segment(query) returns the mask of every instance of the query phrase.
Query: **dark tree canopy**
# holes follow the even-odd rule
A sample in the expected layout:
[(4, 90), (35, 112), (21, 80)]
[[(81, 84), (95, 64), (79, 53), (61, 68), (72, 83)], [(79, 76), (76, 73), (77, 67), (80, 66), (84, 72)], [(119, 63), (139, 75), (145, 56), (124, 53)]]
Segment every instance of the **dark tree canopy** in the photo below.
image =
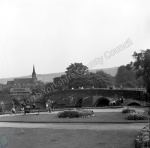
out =
[(66, 89), (77, 88), (81, 87), (88, 88), (94, 87), (99, 88), (105, 88), (111, 85), (112, 85), (112, 77), (104, 72), (105, 71), (98, 71), (95, 73), (90, 72), (88, 71), (88, 67), (84, 65), (81, 63), (75, 63), (70, 65), (65, 69), (67, 69), (66, 74), (59, 76), (61, 77), (56, 77), (54, 78), (52, 83), (47, 83), (46, 86), (46, 91), (48, 87), (50, 90), (51, 91), (58, 91)]
[(147, 92), (150, 93), (150, 49), (146, 49), (148, 50), (143, 50), (140, 52), (139, 53), (135, 52), (134, 51), (133, 57), (135, 61), (130, 63), (130, 64), (127, 65), (127, 68), (132, 69), (136, 69), (136, 73), (137, 77), (138, 78), (142, 77), (145, 85), (147, 89)]
[(112, 77), (108, 74), (107, 74), (103, 71), (97, 71), (95, 75), (96, 79), (96, 80), (95, 84), (96, 82), (96, 87), (101, 88), (107, 88), (107, 87), (112, 85)]
[(102, 71), (97, 71), (96, 73), (92, 73), (92, 72), (87, 73), (81, 77), (78, 77), (74, 79), (73, 80), (70, 84), (70, 88), (77, 88), (82, 87), (87, 88), (95, 86), (93, 87), (98, 88), (107, 88), (107, 87), (112, 85), (112, 80), (111, 76)]
[(67, 69), (66, 74), (68, 75), (75, 74), (76, 76), (76, 77), (80, 75), (85, 75), (88, 71), (88, 67), (84, 65), (81, 63), (73, 63), (75, 64), (71, 64), (69, 67), (65, 68)]
[(130, 68), (129, 63), (127, 66), (123, 66), (125, 65), (119, 67), (118, 70), (118, 71), (115, 78), (116, 86), (120, 87), (121, 86), (125, 87), (126, 88), (130, 88), (143, 87), (143, 79), (142, 81), (141, 77), (137, 77), (136, 74), (137, 70), (132, 68)]
[(116, 83), (124, 83), (128, 81), (132, 81), (131, 82), (135, 81), (136, 74), (134, 70), (130, 69), (129, 70), (125, 67), (127, 66), (120, 66), (118, 69), (118, 71), (116, 75)]
[(35, 93), (43, 93), (42, 90), (44, 89), (45, 85), (42, 81), (37, 81), (35, 85), (34, 86), (30, 86), (31, 91), (32, 89), (32, 94), (35, 95)]

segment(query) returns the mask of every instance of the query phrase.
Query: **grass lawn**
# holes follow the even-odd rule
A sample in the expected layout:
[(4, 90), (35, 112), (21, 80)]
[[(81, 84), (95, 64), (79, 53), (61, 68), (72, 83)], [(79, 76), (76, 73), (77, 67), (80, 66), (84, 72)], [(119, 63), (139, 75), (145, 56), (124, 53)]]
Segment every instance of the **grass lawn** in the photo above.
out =
[(117, 122), (119, 123), (124, 122), (128, 123), (137, 122), (149, 122), (146, 120), (137, 120), (139, 121), (131, 120), (127, 120), (124, 118), (128, 115), (118, 112), (96, 112), (94, 117), (77, 118), (59, 118), (58, 119), (57, 114), (43, 114), (39, 115), (33, 114), (28, 114), (24, 116), (22, 115), (12, 116), (0, 117), (0, 121), (5, 121), (22, 122), (38, 122), (42, 123), (47, 122), (56, 123), (56, 122), (60, 123), (67, 122), (65, 123), (73, 122), (75, 123), (86, 122), (84, 123), (89, 122), (93, 123), (104, 122), (110, 122), (114, 123)]
[(21, 129), (17, 128), (0, 128), (1, 133), (0, 134), (0, 135), (4, 135), (7, 136), (8, 140), (8, 147), (11, 148), (63, 148), (133, 148), (133, 141), (137, 135), (139, 131), (140, 130), (114, 130), (116, 129), (110, 130), (105, 130), (107, 131), (101, 130), (93, 130), (77, 129), (73, 130), (55, 129), (24, 129), (24, 134), (21, 133)]

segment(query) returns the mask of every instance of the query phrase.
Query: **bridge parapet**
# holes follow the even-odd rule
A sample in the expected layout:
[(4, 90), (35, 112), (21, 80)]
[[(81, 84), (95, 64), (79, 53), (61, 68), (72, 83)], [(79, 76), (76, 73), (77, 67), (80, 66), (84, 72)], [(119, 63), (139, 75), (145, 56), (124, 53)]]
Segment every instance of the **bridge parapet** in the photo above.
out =
[(65, 90), (57, 92), (55, 92), (48, 94), (45, 95), (46, 99), (48, 99), (48, 98), (52, 100), (57, 104), (60, 104), (66, 106), (74, 106), (78, 103), (79, 99), (81, 101), (82, 99), (82, 103), (87, 105), (89, 106), (93, 106), (94, 104), (94, 98), (99, 98), (103, 97), (108, 99), (110, 102), (113, 101), (119, 100), (122, 96), (125, 100), (131, 100), (144, 101), (144, 93), (146, 92), (141, 89), (136, 90), (130, 89), (98, 89), (94, 88), (96, 89), (83, 89)]

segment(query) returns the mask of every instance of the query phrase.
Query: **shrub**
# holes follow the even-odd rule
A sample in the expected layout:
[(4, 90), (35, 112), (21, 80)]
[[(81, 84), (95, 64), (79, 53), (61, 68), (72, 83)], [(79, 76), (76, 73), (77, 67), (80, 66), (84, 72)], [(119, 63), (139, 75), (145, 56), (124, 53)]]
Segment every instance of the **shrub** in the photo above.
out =
[(72, 118), (76, 118), (80, 116), (79, 113), (80, 112), (74, 111), (70, 111), (72, 110), (68, 111), (59, 112), (57, 116), (60, 118), (68, 118), (66, 117)]
[(150, 115), (150, 109), (145, 109), (144, 113), (147, 115)]
[(80, 110), (78, 111), (80, 115), (80, 117), (93, 116), (94, 114), (94, 112), (90, 110)]
[(143, 129), (137, 137), (134, 142), (135, 145), (133, 146), (136, 148), (146, 148), (150, 147), (149, 133), (149, 127), (147, 126), (148, 127), (144, 127)]
[(135, 113), (136, 112), (135, 109), (126, 108), (122, 110), (122, 113), (126, 113), (124, 114), (129, 113)]
[(136, 113), (129, 113), (126, 118), (128, 120), (147, 120), (148, 119), (146, 115), (145, 114), (134, 112)]
[(75, 118), (82, 117), (93, 116), (94, 114), (94, 112), (89, 110), (70, 110), (66, 111), (60, 112), (56, 115), (60, 118)]

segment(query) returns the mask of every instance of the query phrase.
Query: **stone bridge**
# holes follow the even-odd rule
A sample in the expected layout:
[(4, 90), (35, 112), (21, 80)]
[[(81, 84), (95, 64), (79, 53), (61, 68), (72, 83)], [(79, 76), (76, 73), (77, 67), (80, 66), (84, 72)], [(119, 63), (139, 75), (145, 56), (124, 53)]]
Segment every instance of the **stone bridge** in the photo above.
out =
[(44, 95), (46, 101), (47, 100), (49, 99), (53, 101), (56, 108), (63, 107), (97, 107), (113, 105), (114, 101), (116, 106), (120, 106), (122, 102), (125, 105), (137, 105), (141, 106), (145, 105), (145, 101), (144, 90), (126, 89), (98, 89), (94, 88), (96, 89), (81, 89), (65, 90)]

